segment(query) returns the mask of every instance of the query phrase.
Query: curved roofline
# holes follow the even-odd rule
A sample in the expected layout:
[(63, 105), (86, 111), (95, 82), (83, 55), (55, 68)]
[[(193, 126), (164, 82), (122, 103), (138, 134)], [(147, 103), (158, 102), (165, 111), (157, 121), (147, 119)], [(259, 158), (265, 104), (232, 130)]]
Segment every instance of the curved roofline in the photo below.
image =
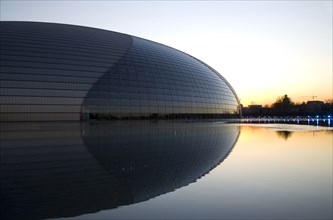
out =
[(155, 43), (169, 48), (177, 51), (184, 54), (189, 56), (203, 64), (203, 65), (207, 67), (212, 71), (220, 78), (225, 82), (230, 89), (234, 95), (238, 103), (238, 106), (240, 106), (240, 101), (238, 96), (234, 89), (231, 85), (226, 79), (226, 78), (221, 75), (223, 74), (221, 74), (213, 68), (204, 62), (197, 58), (183, 51), (168, 45), (158, 42), (148, 39), (140, 37), (133, 35), (129, 35), (129, 36), (145, 40), (145, 41), (149, 41)]
[(234, 89), (231, 85), (220, 73), (210, 66), (204, 62), (197, 58), (185, 52), (170, 46), (151, 40), (140, 37), (135, 36), (131, 35), (129, 36), (141, 39), (155, 43), (159, 44), (166, 47), (170, 48), (186, 55), (191, 57), (210, 69), (212, 71), (220, 78), (225, 82), (230, 89), (234, 95), (238, 103), (238, 105), (240, 105), (240, 101), (237, 94), (236, 93)]
[[(207, 67), (211, 70), (220, 78), (224, 81), (231, 90), (235, 97), (238, 103), (238, 105), (240, 105), (240, 101), (235, 91), (229, 82), (218, 72), (213, 68), (204, 62), (197, 58), (185, 52), (175, 48), (162, 43), (157, 42), (152, 40), (140, 37), (133, 35), (128, 34), (116, 31), (105, 29), (93, 27), (80, 25), (71, 24), (63, 23), (52, 22), (34, 21), (0, 21), (0, 23), (5, 22), (17, 22), (36, 23), (43, 23), (50, 24), (63, 25), (79, 27), (84, 28), (89, 28), (98, 30), (102, 31), (113, 32), (129, 36), (129, 37), (133, 38), (133, 37), (141, 39), (155, 43), (159, 44), (172, 49), (176, 50), (193, 58), (201, 63)], [(130, 48), (131, 47), (127, 48), (130, 49)]]
[(5, 21), (0, 21), (0, 25), (2, 23), (20, 23), (43, 24), (58, 25), (86, 29), (99, 31), (107, 33), (107, 32), (116, 33), (125, 36), (129, 37), (131, 40), (131, 44), (127, 49), (127, 51), (130, 50), (133, 44), (133, 38), (143, 39), (144, 40), (150, 42), (178, 51), (178, 52), (188, 56), (199, 62), (217, 75), (229, 88), (233, 94), (237, 101), (238, 106), (240, 106), (240, 101), (234, 89), (224, 76), (222, 75), (213, 68), (204, 62), (197, 58), (185, 52), (175, 48), (162, 43), (161, 43), (148, 39), (120, 32), (106, 29), (99, 28), (87, 26), (72, 24), (53, 22), (33, 21), (12, 21), (9, 20)]
[(90, 26), (80, 25), (65, 23), (54, 22), (40, 21), (30, 21), (12, 20), (2, 20), (1, 19), (0, 24), (3, 23), (36, 23), (48, 24), (61, 25), (77, 27), (81, 28), (94, 29), (101, 31), (112, 32), (129, 36), (130, 37), (134, 36), (129, 34), (128, 34), (117, 31), (110, 30), (102, 28), (94, 27)]
[(199, 59), (192, 56), (188, 54), (186, 55), (188, 55), (195, 59), (207, 67), (212, 71), (220, 78), (224, 81), (233, 93), (238, 103), (239, 106), (240, 102), (238, 97), (235, 91), (231, 85), (220, 73), (210, 66), (204, 62), (200, 60)]

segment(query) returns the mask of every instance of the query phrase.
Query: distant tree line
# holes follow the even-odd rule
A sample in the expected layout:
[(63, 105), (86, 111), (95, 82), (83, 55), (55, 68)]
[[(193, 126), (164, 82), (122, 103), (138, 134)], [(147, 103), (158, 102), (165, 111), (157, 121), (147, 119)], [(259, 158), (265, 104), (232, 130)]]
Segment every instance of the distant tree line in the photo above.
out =
[(242, 108), (242, 112), (243, 116), (304, 116), (316, 114), (317, 115), (333, 115), (333, 101), (329, 100), (325, 102), (321, 101), (309, 101), (306, 103), (304, 102), (300, 104), (295, 104), (290, 97), (286, 94), (277, 98), (275, 102), (270, 106), (255, 105), (251, 105)]

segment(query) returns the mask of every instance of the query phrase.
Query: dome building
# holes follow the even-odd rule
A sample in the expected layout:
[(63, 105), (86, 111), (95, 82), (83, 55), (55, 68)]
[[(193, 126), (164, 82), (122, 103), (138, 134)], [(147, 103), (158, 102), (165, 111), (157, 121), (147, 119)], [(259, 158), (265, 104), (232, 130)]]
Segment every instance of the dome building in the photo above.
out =
[(161, 44), (140, 38), (115, 32), (92, 28), (63, 24), (28, 22), (0, 21), (0, 54), (1, 58), (0, 73), (0, 121), (73, 121), (97, 119), (101, 120), (124, 119), (197, 119), (214, 118), (227, 119), (240, 117), (240, 103), (234, 90), (225, 78), (205, 63), (183, 52)]

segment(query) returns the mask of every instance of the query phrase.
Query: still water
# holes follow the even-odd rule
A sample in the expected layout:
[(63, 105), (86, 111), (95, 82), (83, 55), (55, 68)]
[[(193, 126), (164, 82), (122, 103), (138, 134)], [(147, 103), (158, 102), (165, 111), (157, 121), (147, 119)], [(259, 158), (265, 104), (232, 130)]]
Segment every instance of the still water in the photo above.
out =
[(164, 219), (332, 219), (332, 177), (332, 164), (333, 132), (332, 128), (301, 125), (285, 125), (277, 124), (251, 125), (227, 124), (216, 122), (147, 122), (77, 123), (43, 123), (1, 124), (0, 179), (0, 219), (7, 219)]

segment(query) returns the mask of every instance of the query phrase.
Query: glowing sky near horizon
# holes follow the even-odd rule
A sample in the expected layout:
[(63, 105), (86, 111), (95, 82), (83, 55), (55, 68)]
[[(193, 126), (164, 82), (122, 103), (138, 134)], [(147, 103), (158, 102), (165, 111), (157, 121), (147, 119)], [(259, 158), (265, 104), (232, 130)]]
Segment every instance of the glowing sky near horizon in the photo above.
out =
[(243, 105), (254, 104), (272, 104), (278, 96), (286, 94), (296, 102), (312, 100), (313, 95), (319, 100), (333, 99), (332, 46), (332, 1), (34, 1), (0, 0), (0, 20), (40, 21), (72, 24), (100, 28), (130, 34), (168, 45), (192, 55), (203, 61), (215, 69), (227, 79), (236, 91)]

